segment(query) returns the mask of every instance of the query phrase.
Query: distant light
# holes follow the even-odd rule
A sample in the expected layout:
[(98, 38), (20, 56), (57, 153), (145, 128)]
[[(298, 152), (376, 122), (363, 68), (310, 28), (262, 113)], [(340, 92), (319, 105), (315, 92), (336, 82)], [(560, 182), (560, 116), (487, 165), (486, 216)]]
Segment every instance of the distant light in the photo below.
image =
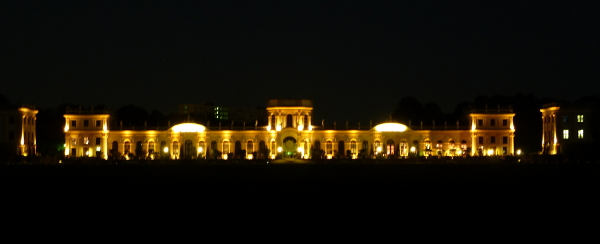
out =
[(282, 147), (278, 147), (277, 150), (280, 154), (282, 151)]
[(416, 150), (417, 149), (413, 146), (414, 147), (411, 147), (410, 151), (414, 153)]
[(96, 151), (101, 151), (101, 147), (99, 146), (97, 146), (96, 149)]
[(407, 127), (407, 126), (404, 125), (399, 123), (382, 123), (384, 124), (380, 124), (374, 127), (375, 130), (379, 132), (402, 132), (406, 131)]
[(165, 147), (163, 150), (164, 153), (168, 153), (169, 151), (168, 147)]
[(521, 155), (522, 152), (519, 148), (517, 151), (517, 155)]

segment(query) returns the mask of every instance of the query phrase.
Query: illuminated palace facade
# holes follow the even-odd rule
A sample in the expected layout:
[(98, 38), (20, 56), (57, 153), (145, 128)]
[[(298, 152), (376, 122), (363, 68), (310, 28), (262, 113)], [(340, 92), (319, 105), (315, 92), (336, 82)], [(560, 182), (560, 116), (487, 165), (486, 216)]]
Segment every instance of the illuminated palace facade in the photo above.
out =
[(513, 120), (514, 114), (511, 110), (473, 111), (469, 115), (470, 125), (462, 126), (457, 125), (426, 126), (412, 126), (391, 122), (361, 127), (329, 128), (313, 124), (313, 104), (311, 100), (285, 100), (277, 99), (267, 101), (267, 125), (254, 124), (241, 126), (226, 125), (212, 126), (188, 122), (174, 125), (164, 130), (114, 128), (109, 125), (110, 114), (105, 111), (94, 113), (77, 112), (65, 114), (65, 156), (72, 157), (129, 158), (134, 157), (150, 159), (159, 158), (181, 159), (186, 158), (207, 158), (224, 159), (239, 158), (248, 159), (281, 157), (312, 158), (368, 158), (379, 157), (396, 158), (418, 156), (458, 156), (473, 155), (490, 156), (514, 154), (514, 131)]

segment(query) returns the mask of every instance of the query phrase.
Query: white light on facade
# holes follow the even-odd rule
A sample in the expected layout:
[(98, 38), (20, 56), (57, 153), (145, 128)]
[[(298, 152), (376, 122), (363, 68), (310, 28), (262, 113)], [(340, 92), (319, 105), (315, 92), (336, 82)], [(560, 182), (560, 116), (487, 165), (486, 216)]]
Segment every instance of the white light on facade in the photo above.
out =
[(168, 147), (165, 147), (163, 150), (164, 153), (168, 153), (169, 151)]
[(281, 153), (282, 151), (282, 147), (278, 147), (277, 150), (277, 152)]
[(402, 132), (406, 131), (407, 127), (405, 125), (397, 123), (382, 123), (384, 124), (380, 124), (374, 127), (375, 130), (379, 132)]
[(179, 124), (172, 127), (172, 131), (175, 132), (201, 132), (205, 131), (206, 128), (203, 126), (198, 124), (192, 123), (181, 123), (183, 124)]

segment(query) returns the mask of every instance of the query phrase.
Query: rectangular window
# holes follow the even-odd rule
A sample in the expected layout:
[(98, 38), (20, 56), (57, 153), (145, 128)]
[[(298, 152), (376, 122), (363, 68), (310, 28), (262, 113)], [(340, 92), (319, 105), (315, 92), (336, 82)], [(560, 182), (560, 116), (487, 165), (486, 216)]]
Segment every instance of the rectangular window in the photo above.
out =
[(101, 125), (101, 121), (100, 120), (96, 120), (95, 122), (95, 126), (98, 127), (102, 126)]
[(508, 126), (508, 119), (503, 119), (502, 124), (504, 126)]
[(491, 143), (496, 143), (495, 136), (491, 136)]
[(84, 120), (83, 123), (84, 128), (85, 127), (89, 127), (89, 120)]
[(483, 144), (484, 140), (484, 138), (482, 137), (478, 137), (478, 140), (479, 144)]
[(503, 139), (503, 144), (508, 144), (508, 137), (504, 136)]
[(584, 137), (584, 131), (582, 130), (578, 130), (578, 139), (583, 139)]
[(95, 139), (96, 145), (100, 145), (101, 143), (101, 139), (102, 138), (98, 137)]
[(577, 122), (581, 122), (579, 123), (584, 122), (584, 118), (583, 115), (577, 115)]
[(495, 119), (491, 119), (490, 122), (490, 126), (496, 126), (496, 122), (495, 124), (496, 120)]
[(569, 130), (563, 130), (563, 139), (569, 139)]
[(76, 126), (76, 120), (72, 120), (71, 123), (71, 127), (75, 128)]
[(568, 122), (568, 117), (566, 114), (564, 117), (563, 115), (563, 120), (561, 121), (565, 122)]
[(484, 124), (484, 123), (483, 119), (479, 119), (477, 120), (478, 126), (483, 126)]

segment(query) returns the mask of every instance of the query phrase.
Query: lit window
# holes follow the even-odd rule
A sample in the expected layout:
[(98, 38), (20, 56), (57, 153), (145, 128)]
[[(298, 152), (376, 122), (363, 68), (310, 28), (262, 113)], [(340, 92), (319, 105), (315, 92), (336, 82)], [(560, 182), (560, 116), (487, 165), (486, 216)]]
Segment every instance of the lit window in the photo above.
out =
[(583, 119), (584, 119), (583, 116), (584, 115), (577, 115), (577, 122), (584, 122)]
[(578, 130), (578, 139), (583, 139), (584, 135), (584, 131), (582, 130)]
[(563, 130), (563, 139), (569, 139), (569, 130)]

